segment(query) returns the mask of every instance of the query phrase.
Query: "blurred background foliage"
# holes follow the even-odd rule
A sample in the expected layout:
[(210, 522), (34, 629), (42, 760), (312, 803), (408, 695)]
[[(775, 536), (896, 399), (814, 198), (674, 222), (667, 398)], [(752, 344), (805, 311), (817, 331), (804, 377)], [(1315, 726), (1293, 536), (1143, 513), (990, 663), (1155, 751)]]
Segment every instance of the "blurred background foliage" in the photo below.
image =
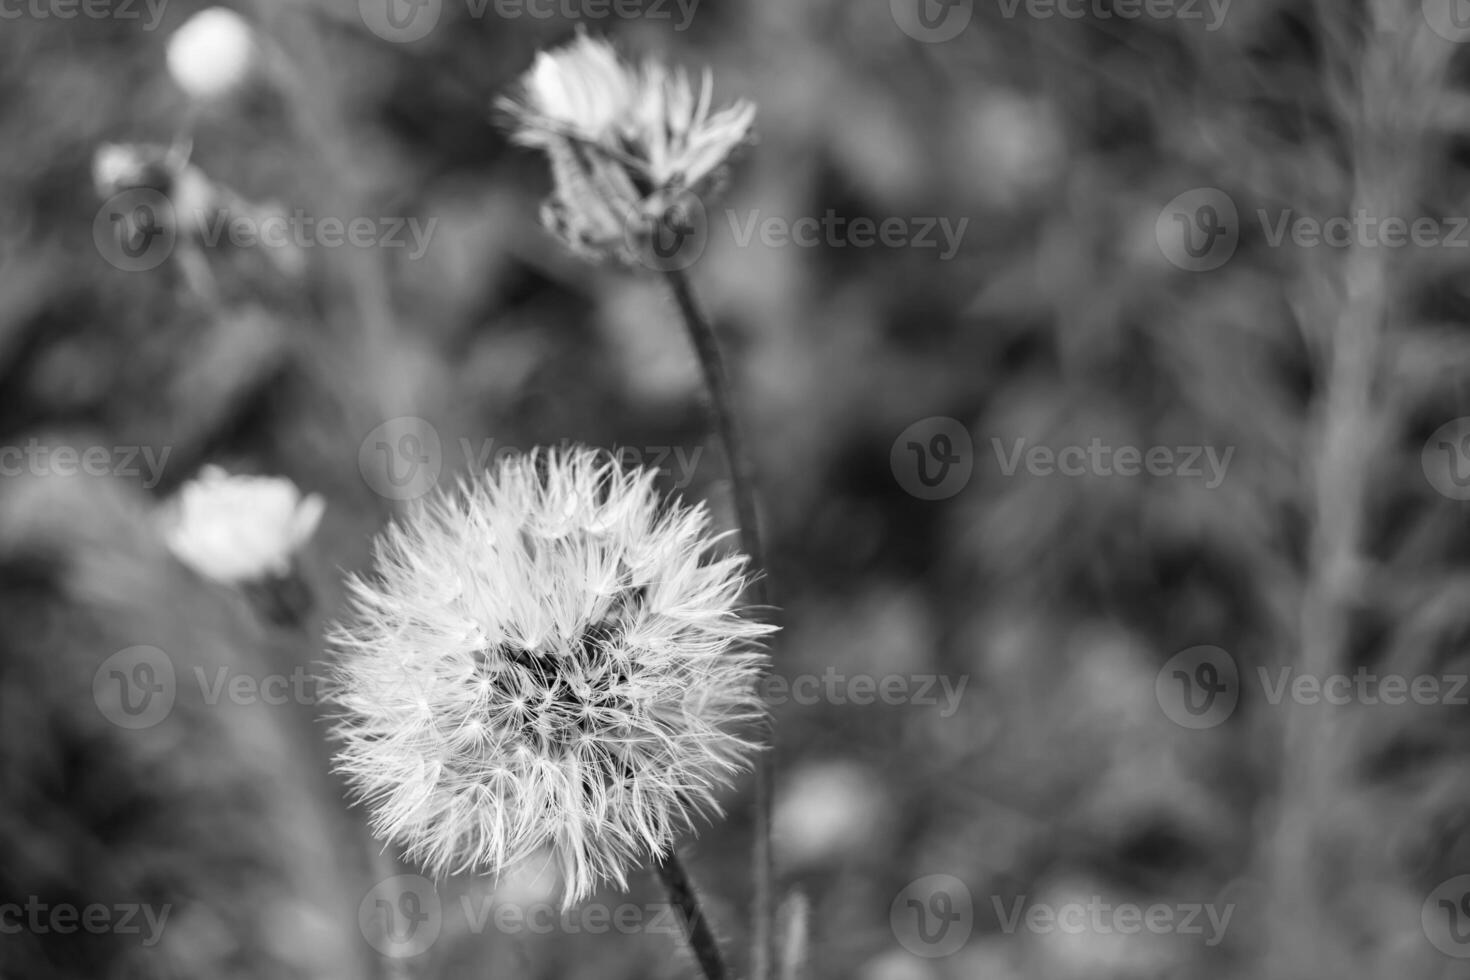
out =
[[(1222, 188), (1242, 211), (1348, 214), (1376, 179), (1406, 215), (1465, 213), (1466, 55), (1422, 29), (1415, 1), (1241, 0), (1214, 32), (1199, 21), (1008, 17), (986, 1), (957, 40), (917, 43), (878, 0), (702, 0), (686, 31), (656, 17), (601, 22), (626, 50), (714, 68), (717, 98), (757, 101), (759, 142), (737, 162), (693, 278), (727, 346), (763, 497), (779, 611), (778, 672), (969, 677), (959, 708), (836, 704), (778, 707), (778, 848), (786, 878), (812, 898), (813, 976), (885, 979), (1468, 975), (1424, 940), (1419, 905), (1438, 882), (1468, 868), (1466, 730), (1453, 710), (1350, 708), (1305, 744), (1256, 687), (1223, 726), (1190, 732), (1159, 710), (1154, 677), (1173, 653), (1203, 643), (1227, 649), (1245, 672), (1299, 662), (1316, 589), (1341, 597), (1342, 666), (1463, 672), (1470, 600), (1464, 505), (1435, 495), (1419, 469), (1424, 438), (1467, 408), (1464, 252), (1272, 248), (1249, 220), (1234, 260), (1208, 275), (1179, 271), (1160, 252), (1154, 224), (1164, 204), (1192, 187)], [(148, 510), (205, 462), (288, 477), (329, 499), (327, 520), (304, 560), (325, 620), (391, 509), (362, 479), (359, 448), (384, 419), (412, 414), (436, 426), (451, 476), (472, 465), (460, 444), (518, 449), (569, 439), (613, 447), (705, 446), (686, 492), (732, 520), (721, 456), (708, 443), (697, 369), (658, 278), (582, 266), (537, 227), (545, 162), (509, 146), (489, 107), (541, 48), (569, 37), (574, 21), (476, 16), (452, 0), (426, 39), (393, 45), (366, 30), (355, 3), (297, 0), (240, 6), (259, 33), (262, 64), (247, 92), (195, 106), (164, 70), (164, 43), (197, 6), (170, 0), (157, 31), (130, 21), (23, 17), (0, 25), (0, 441), (171, 448), (162, 482), (6, 477), (0, 487), (0, 846), (0, 892), (78, 902), (119, 894), (176, 906), (160, 949), (50, 937), (0, 941), (4, 976), (390, 976), (356, 932), (357, 902), (383, 870), (363, 863), (359, 814), (345, 810), (310, 710), (182, 710), (148, 734), (107, 730), (90, 701), (92, 670), (115, 649), (155, 643), (184, 664), (231, 664), (244, 673), (315, 663), (320, 645), (256, 621), (239, 599), (184, 575), (148, 534)], [(186, 133), (201, 172), (242, 198), (321, 216), (438, 219), (428, 250), (310, 248), (287, 270), (246, 249), (208, 251), (213, 296), (192, 291), (178, 262), (139, 274), (114, 269), (93, 246), (92, 154), (103, 141), (168, 143)], [(409, 969), (414, 976), (632, 977), (693, 975), (666, 936), (509, 936), (448, 933)], [(1235, 447), (1228, 478), (1214, 490), (1193, 479), (1003, 476), (992, 443), (1086, 444), (1095, 437), (1113, 445)], [(996, 910), (1021, 896), (1032, 902), (1234, 903), (1236, 912), (1219, 946), (1190, 935), (1005, 934)], [(937, 249), (741, 247), (724, 213), (969, 220), (961, 249), (945, 262)], [(955, 874), (975, 896), (975, 933), (954, 956), (926, 961), (895, 942), (889, 903), (915, 877)], [(960, 419), (975, 440), (975, 476), (949, 501), (907, 495), (888, 462), (899, 432), (931, 415)], [(1325, 458), (1342, 325), (1368, 272), (1384, 331), (1345, 453)], [(690, 852), (734, 947), (742, 939), (749, 786)], [(1360, 519), (1348, 585), (1322, 578), (1334, 492), (1357, 487), (1347, 505)], [(442, 893), (538, 895), (536, 881), (449, 881)]]

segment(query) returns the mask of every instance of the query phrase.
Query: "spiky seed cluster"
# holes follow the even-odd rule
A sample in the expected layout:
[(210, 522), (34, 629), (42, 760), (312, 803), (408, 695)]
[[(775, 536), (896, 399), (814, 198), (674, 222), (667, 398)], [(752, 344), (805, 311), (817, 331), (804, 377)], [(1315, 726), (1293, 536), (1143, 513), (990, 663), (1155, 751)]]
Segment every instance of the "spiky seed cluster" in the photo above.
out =
[(592, 258), (614, 257), (631, 265), (636, 259), (637, 231), (664, 217), (682, 192), (705, 193), (718, 181), (730, 154), (750, 137), (756, 106), (744, 99), (712, 113), (712, 76), (706, 69), (697, 90), (686, 72), (649, 60), (640, 68), (624, 63), (610, 44), (580, 32), (572, 42), (552, 52), (542, 52), (520, 82), (520, 97), (500, 99), (498, 105), (515, 119), (514, 141), (546, 152), (553, 169), (554, 192), (542, 209), (543, 222), (574, 251)]
[(732, 729), (761, 716), (755, 682), (764, 659), (758, 641), (774, 629), (739, 614), (746, 558), (715, 556), (706, 509), (659, 501), (650, 471), (624, 471), (593, 450), (578, 448), (511, 458), (448, 494), (434, 496), (376, 540), (374, 578), (350, 580), (353, 622), (332, 632), (338, 765), (372, 813), (373, 829), (434, 874), (505, 870), (546, 847), (560, 867), (569, 905), (608, 879), (626, 885), (626, 873), (646, 856), (663, 854), (699, 813), (716, 810), (715, 790), (744, 766), (753, 745)]

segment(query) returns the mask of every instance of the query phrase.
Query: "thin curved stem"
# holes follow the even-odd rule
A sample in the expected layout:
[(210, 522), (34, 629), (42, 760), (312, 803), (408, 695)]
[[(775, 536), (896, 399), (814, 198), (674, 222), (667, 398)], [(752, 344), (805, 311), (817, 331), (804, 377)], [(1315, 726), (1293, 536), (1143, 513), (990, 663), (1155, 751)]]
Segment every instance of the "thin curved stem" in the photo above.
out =
[(728, 980), (729, 972), (717, 939), (704, 912), (691, 878), (678, 855), (672, 851), (658, 863), (657, 869), (671, 902), (679, 911), (684, 922), (690, 946), (707, 980)]
[(742, 549), (750, 558), (753, 567), (762, 574), (754, 581), (752, 588), (757, 604), (768, 603), (766, 577), (768, 572), (759, 526), (749, 458), (745, 451), (734, 409), (727, 371), (713, 328), (697, 302), (688, 279), (682, 271), (672, 270), (666, 274), (700, 364), (706, 387), (711, 397), (714, 420), (728, 460)]
[[(751, 588), (756, 604), (768, 605), (768, 567), (760, 531), (750, 461), (745, 451), (736, 416), (727, 372), (713, 327), (699, 305), (686, 275), (680, 270), (670, 270), (666, 275), (698, 359), (711, 400), (715, 424), (727, 457), (742, 549), (749, 557), (757, 574)], [(770, 835), (774, 762), (770, 750), (757, 758), (754, 775), (754, 892), (752, 922), (752, 980), (768, 980), (773, 958), (775, 905), (773, 897), (774, 865)]]

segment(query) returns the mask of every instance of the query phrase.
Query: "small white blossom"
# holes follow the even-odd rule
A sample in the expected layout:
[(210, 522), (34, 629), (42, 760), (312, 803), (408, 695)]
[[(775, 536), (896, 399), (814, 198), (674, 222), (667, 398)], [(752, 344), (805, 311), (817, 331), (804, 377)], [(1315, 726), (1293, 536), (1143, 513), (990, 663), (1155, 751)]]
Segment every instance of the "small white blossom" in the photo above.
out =
[(650, 471), (625, 471), (594, 450), (576, 449), (512, 458), (449, 493), (430, 498), (377, 539), (374, 575), (349, 582), (354, 621), (332, 633), (339, 768), (371, 811), (374, 834), (391, 840), (433, 874), (507, 870), (547, 852), (558, 866), (569, 905), (608, 879), (625, 885), (628, 871), (645, 857), (662, 856), (700, 813), (716, 810), (716, 790), (744, 766), (753, 745), (734, 729), (763, 717), (755, 683), (765, 658), (757, 642), (774, 629), (740, 615), (746, 558), (715, 555), (706, 509), (659, 500)]
[(203, 576), (229, 585), (288, 574), (294, 554), (313, 536), (326, 507), (320, 495), (302, 496), (296, 485), (286, 478), (232, 476), (219, 467), (207, 466), (162, 510), (162, 529), (165, 542), (178, 559)]
[(203, 100), (219, 98), (241, 87), (252, 72), (257, 56), (255, 39), (251, 27), (238, 13), (221, 7), (212, 7), (195, 14), (176, 30), (167, 43), (166, 60), (169, 72), (177, 84), (192, 97)]
[(542, 214), (545, 224), (574, 250), (593, 257), (613, 255), (632, 262), (626, 241), (629, 227), (663, 215), (683, 191), (701, 194), (717, 182), (732, 152), (750, 138), (756, 106), (744, 99), (712, 113), (712, 77), (706, 70), (697, 89), (686, 72), (648, 60), (639, 68), (622, 62), (610, 44), (581, 32), (560, 50), (539, 53), (533, 66), (521, 79), (519, 96), (497, 102), (517, 122), (512, 137), (517, 143), (546, 151), (552, 167), (556, 187)]

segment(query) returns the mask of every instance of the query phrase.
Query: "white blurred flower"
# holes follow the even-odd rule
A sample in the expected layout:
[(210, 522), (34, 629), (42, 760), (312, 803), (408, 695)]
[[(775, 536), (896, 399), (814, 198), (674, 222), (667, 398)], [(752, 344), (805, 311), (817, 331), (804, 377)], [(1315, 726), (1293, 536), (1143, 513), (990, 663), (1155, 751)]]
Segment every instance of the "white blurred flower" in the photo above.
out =
[(755, 683), (764, 658), (756, 643), (773, 628), (744, 618), (738, 606), (745, 584), (743, 555), (715, 556), (706, 509), (659, 500), (650, 471), (623, 471), (595, 450), (575, 449), (510, 458), (451, 493), (431, 497), (376, 541), (374, 574), (348, 583), (355, 621), (332, 632), (339, 767), (372, 814), (373, 833), (393, 840), (433, 875), (477, 869), (501, 874), (546, 849), (560, 870), (568, 906), (608, 879), (626, 885), (626, 873), (644, 858), (664, 855), (700, 813), (717, 809), (715, 791), (745, 765), (753, 745), (732, 729), (762, 716)]
[(794, 868), (804, 868), (856, 857), (873, 842), (886, 818), (888, 803), (878, 775), (855, 763), (810, 763), (790, 772), (778, 797), (774, 817), (774, 831), (776, 846), (783, 862)]
[(99, 197), (105, 199), (125, 190), (141, 187), (151, 188), (169, 195), (180, 175), (192, 168), (188, 161), (192, 147), (188, 140), (167, 146), (145, 143), (100, 143), (93, 154), (92, 173), (95, 189)]
[(197, 13), (176, 30), (167, 43), (166, 59), (169, 72), (177, 84), (190, 96), (203, 101), (218, 98), (240, 88), (252, 72), (257, 57), (256, 41), (251, 27), (238, 13), (221, 7), (211, 7)]
[(556, 188), (543, 210), (543, 221), (575, 251), (594, 258), (613, 256), (633, 262), (626, 240), (630, 222), (662, 217), (683, 192), (701, 194), (716, 184), (732, 152), (750, 138), (756, 106), (744, 99), (712, 113), (712, 76), (706, 69), (696, 90), (687, 73), (649, 60), (640, 68), (623, 62), (609, 43), (582, 33), (559, 50), (539, 53), (533, 66), (521, 79), (519, 97), (499, 99), (497, 105), (514, 117), (513, 141), (548, 153)]
[(326, 503), (316, 494), (305, 496), (286, 478), (232, 476), (219, 467), (207, 466), (164, 508), (161, 519), (164, 539), (176, 557), (201, 575), (229, 585), (288, 574), (294, 554), (312, 537), (323, 515)]

